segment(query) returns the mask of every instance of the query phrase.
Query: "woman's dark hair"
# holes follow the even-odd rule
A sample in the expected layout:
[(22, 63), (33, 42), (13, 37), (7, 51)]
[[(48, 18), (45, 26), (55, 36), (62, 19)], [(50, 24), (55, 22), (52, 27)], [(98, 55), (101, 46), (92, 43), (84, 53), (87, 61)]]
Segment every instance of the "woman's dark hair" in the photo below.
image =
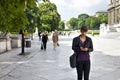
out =
[(88, 27), (85, 25), (83, 25), (80, 30), (80, 31), (87, 32), (88, 31)]

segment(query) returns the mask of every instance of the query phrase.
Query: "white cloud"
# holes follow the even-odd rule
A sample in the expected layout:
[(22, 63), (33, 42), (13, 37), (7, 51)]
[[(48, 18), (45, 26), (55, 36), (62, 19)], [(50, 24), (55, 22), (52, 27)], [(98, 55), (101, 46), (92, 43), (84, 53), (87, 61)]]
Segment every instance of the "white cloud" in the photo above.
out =
[[(89, 8), (97, 5), (100, 3), (101, 3), (102, 0), (72, 0), (71, 4), (73, 4), (69, 6), (70, 8), (78, 10), (83, 9)], [(91, 1), (92, 1), (92, 2), (91, 3)]]
[(80, 14), (82, 13), (86, 13), (92, 15), (96, 14), (94, 13), (101, 10), (107, 10), (107, 5), (108, 7), (109, 0), (50, 0), (51, 2), (56, 4), (58, 9), (58, 11), (60, 14), (63, 20), (68, 20), (72, 17), (76, 17)]

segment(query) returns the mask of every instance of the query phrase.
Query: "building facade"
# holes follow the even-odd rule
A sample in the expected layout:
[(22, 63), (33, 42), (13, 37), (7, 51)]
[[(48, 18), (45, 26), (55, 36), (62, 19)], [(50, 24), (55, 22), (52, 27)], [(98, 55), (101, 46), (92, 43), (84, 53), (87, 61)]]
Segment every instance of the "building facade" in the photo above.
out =
[(116, 33), (117, 35), (119, 31), (120, 34), (120, 0), (110, 0), (108, 7), (108, 24), (102, 23), (100, 26), (100, 35), (107, 35), (111, 33), (111, 34)]
[(108, 22), (109, 25), (120, 24), (120, 0), (110, 0), (110, 2), (108, 8), (108, 19), (109, 17)]

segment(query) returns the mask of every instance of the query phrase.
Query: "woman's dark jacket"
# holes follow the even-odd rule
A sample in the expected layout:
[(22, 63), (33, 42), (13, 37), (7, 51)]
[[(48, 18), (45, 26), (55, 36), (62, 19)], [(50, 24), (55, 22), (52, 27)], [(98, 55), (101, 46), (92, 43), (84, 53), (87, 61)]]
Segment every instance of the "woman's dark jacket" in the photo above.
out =
[[(81, 49), (80, 51), (80, 36), (76, 37), (73, 39), (72, 47), (72, 50), (76, 53), (80, 53)], [(88, 55), (90, 54), (88, 53), (93, 51), (93, 44), (91, 38), (86, 36), (85, 47), (86, 48), (88, 48), (88, 51), (86, 52)]]
[(42, 39), (43, 43), (46, 43), (48, 40), (48, 35), (42, 35)]

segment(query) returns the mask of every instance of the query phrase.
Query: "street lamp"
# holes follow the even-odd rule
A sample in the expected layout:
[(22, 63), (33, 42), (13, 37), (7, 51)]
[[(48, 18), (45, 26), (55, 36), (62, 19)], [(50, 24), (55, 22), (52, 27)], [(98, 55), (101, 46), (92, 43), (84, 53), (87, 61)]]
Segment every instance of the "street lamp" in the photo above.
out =
[(24, 42), (25, 44), (24, 37), (24, 33), (22, 29), (20, 29), (20, 33), (18, 33), (22, 35), (22, 49), (20, 54), (18, 55), (22, 55), (25, 54), (24, 51), (24, 45), (25, 47)]

